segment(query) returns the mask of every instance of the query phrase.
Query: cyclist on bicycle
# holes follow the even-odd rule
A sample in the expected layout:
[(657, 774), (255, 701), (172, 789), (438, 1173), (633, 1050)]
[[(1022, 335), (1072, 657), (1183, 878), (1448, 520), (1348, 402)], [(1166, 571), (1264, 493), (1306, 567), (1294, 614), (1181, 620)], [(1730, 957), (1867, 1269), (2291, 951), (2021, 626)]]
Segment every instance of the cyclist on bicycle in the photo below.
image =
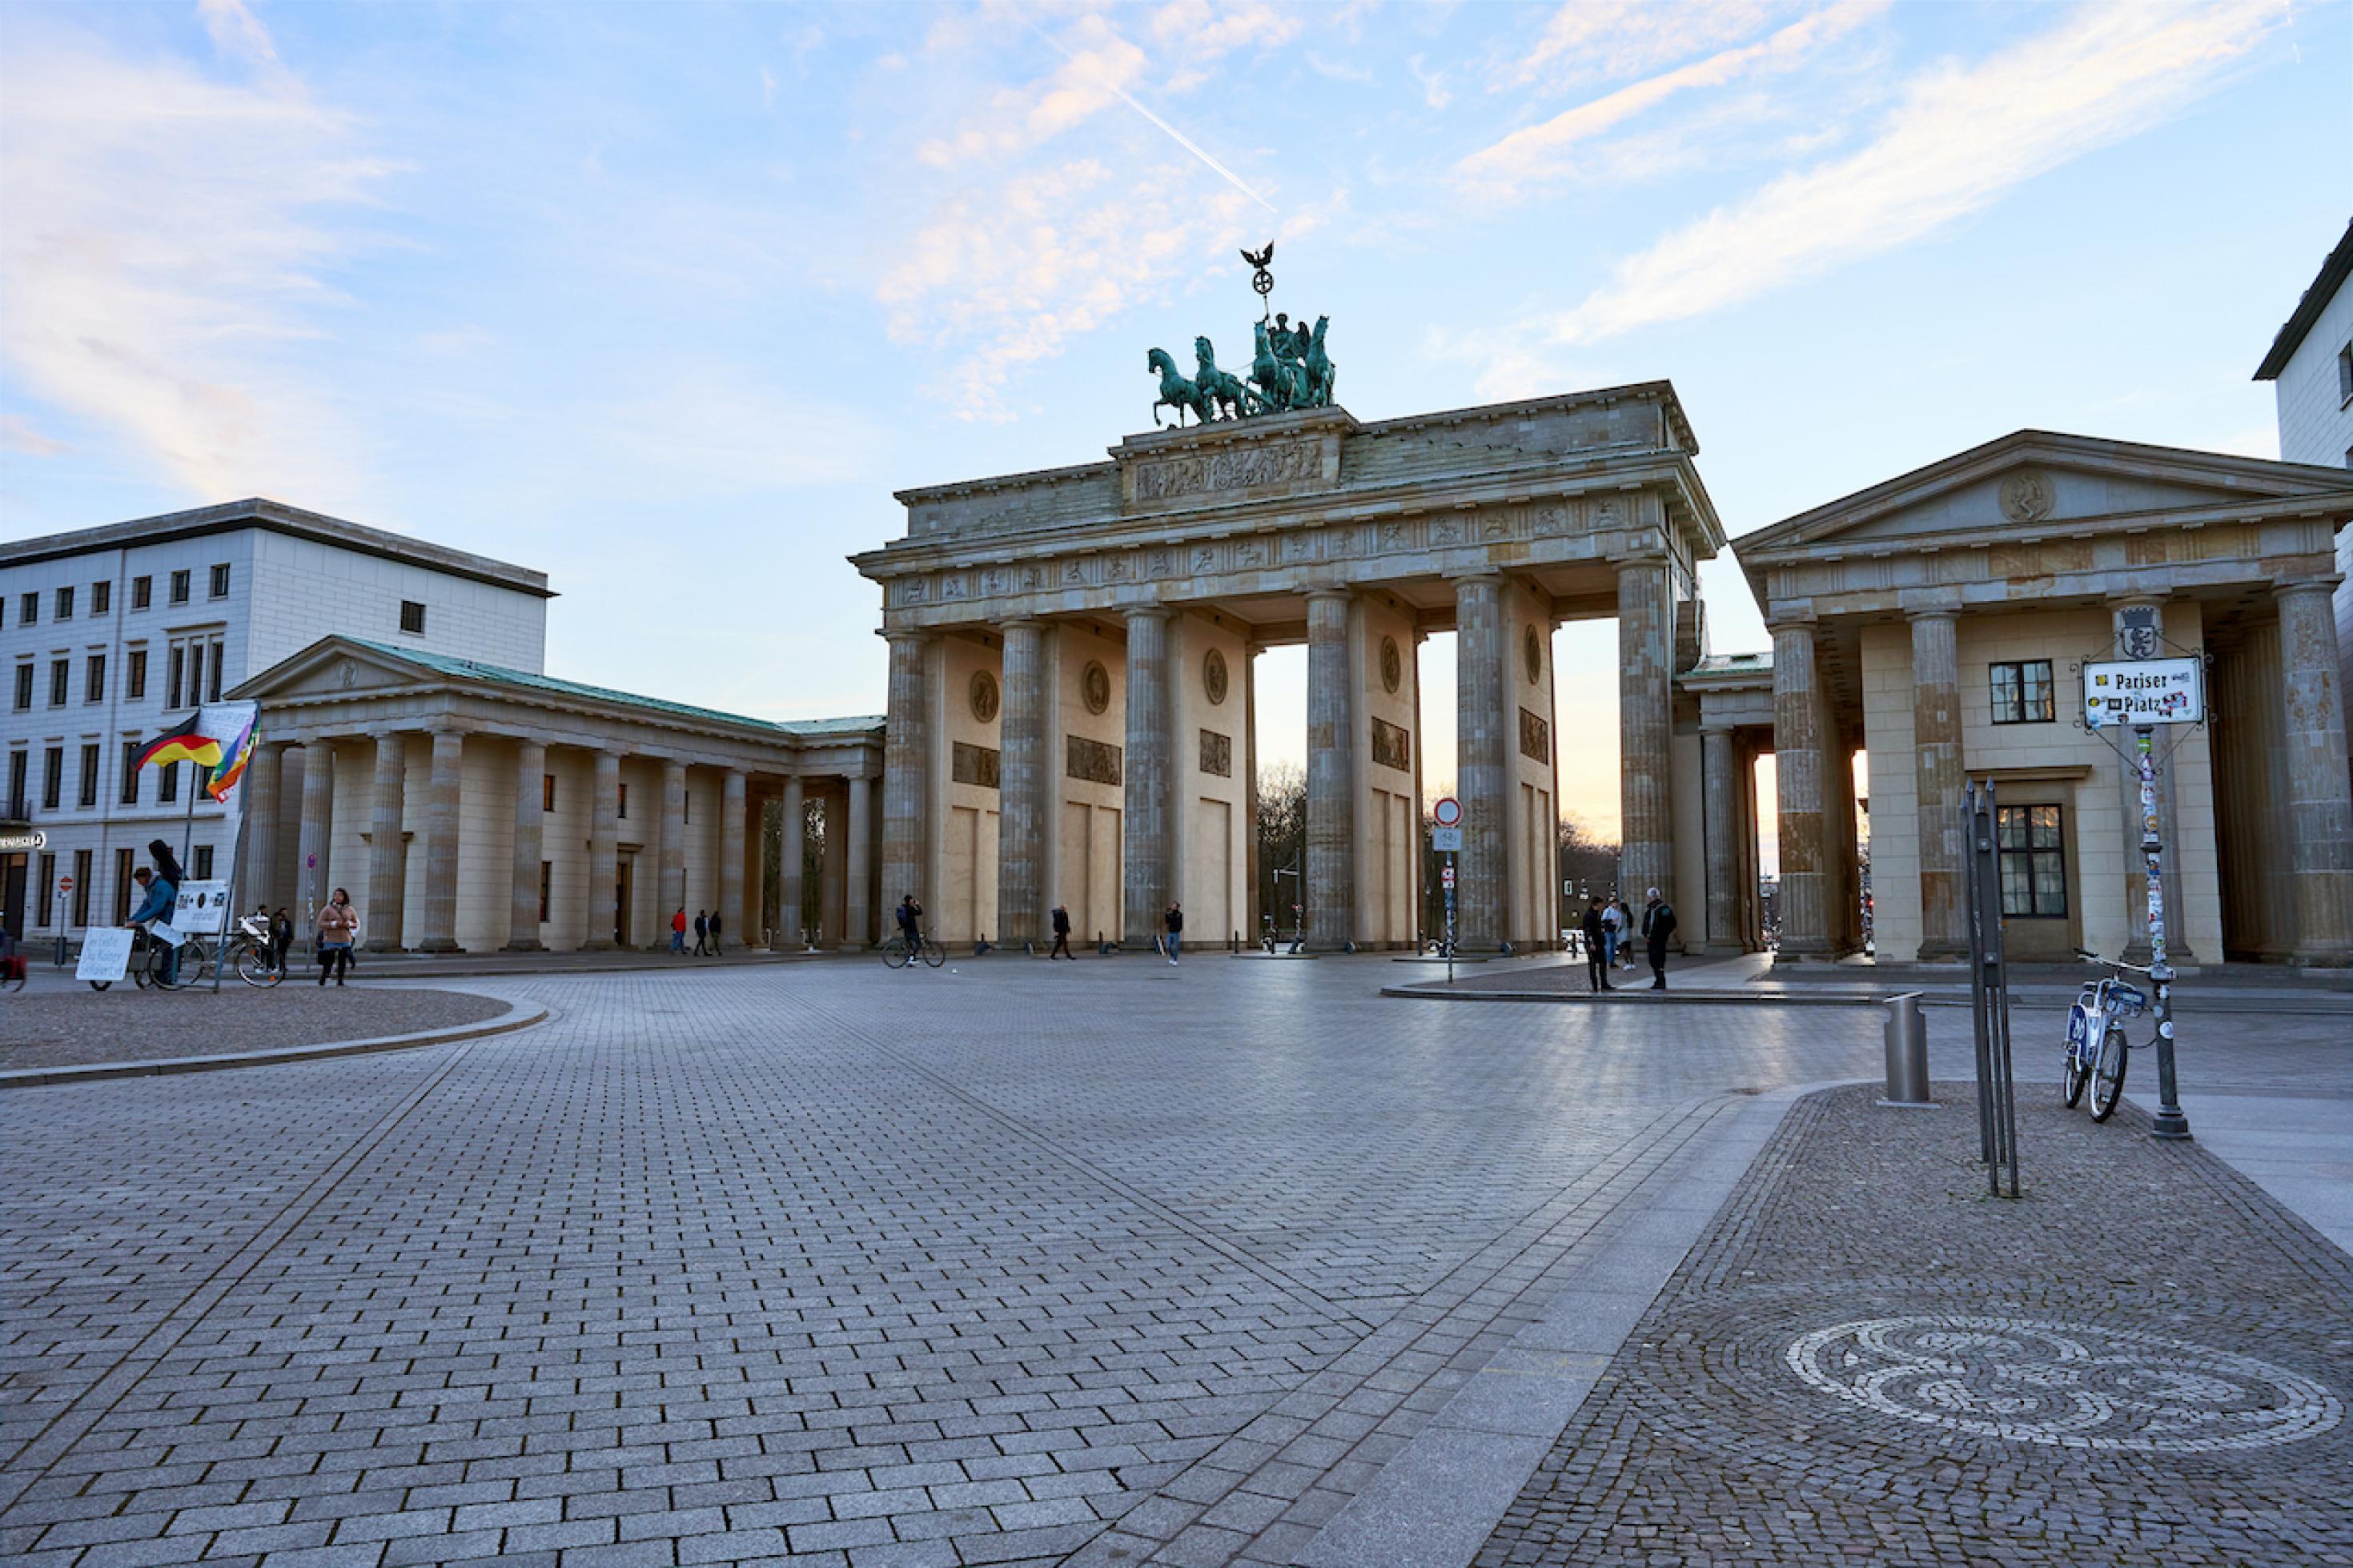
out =
[[(168, 844), (160, 838), (150, 842), (149, 850), (156, 865), (152, 872), (144, 867), (134, 871), (133, 879), (142, 889), (143, 897), (127, 924), (133, 929), (146, 927), (158, 921), (167, 921), (175, 910), (179, 883), (183, 879), (181, 868)], [(167, 987), (175, 982), (178, 954), (176, 943), (164, 952), (160, 975)]]
[(911, 892), (903, 897), (895, 912), (898, 926), (912, 953), (921, 952), (923, 940), (920, 925), (923, 909)]

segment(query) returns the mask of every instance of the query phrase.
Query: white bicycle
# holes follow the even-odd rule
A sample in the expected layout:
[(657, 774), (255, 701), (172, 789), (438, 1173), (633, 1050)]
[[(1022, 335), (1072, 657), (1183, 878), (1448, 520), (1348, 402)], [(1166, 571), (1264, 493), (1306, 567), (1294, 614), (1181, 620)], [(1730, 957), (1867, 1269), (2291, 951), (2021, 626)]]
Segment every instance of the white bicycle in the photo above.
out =
[(2077, 950), (2077, 956), (2112, 970), (2108, 976), (2085, 984), (2069, 1010), (2063, 1076), (2064, 1104), (2071, 1109), (2079, 1104), (2087, 1083), (2091, 1089), (2091, 1111), (2094, 1121), (2104, 1122), (2112, 1116), (2120, 1101), (2128, 1062), (2129, 1044), (2121, 1021), (2147, 1010), (2147, 994), (2123, 978), (2126, 972), (2148, 976), (2150, 969), (2119, 960), (2103, 960), (2086, 950)]

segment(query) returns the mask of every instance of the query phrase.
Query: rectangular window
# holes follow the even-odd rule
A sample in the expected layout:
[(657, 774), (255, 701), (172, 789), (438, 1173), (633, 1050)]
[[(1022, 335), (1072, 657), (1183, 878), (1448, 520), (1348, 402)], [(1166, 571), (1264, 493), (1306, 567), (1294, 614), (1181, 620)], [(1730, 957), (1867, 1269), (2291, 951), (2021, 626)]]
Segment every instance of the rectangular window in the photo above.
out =
[(543, 812), (552, 812), (555, 809), (556, 798), (556, 781), (552, 772), (543, 775)]
[(541, 861), (539, 875), (539, 921), (543, 923), (551, 920), (552, 894), (552, 862)]
[(101, 581), (91, 584), (90, 612), (93, 616), (105, 616), (111, 610), (111, 582)]
[(135, 883), (132, 874), (135, 864), (135, 852), (131, 847), (121, 847), (115, 852), (113, 902), (113, 922), (119, 926), (128, 923), (133, 907), (132, 900)]
[(206, 701), (216, 702), (221, 700), (225, 647), (222, 643), (216, 641), (210, 645), (211, 657), (207, 680)]
[(69, 660), (60, 658), (52, 660), (50, 666), (50, 684), (48, 705), (53, 708), (64, 706), (67, 702), (69, 679)]
[(2349, 343), (2338, 350), (2337, 360), (2339, 385), (2340, 404), (2353, 403), (2353, 343)]
[(127, 699), (132, 701), (143, 700), (145, 693), (148, 656), (146, 648), (137, 647), (127, 651)]
[(1999, 806), (1996, 827), (2002, 911), (2005, 917), (2035, 918), (2064, 917), (2067, 912), (2062, 807), (2056, 805)]
[(20, 596), (19, 626), (29, 626), (37, 623), (38, 614), (38, 593), (27, 591)]
[(179, 763), (174, 762), (162, 765), (158, 779), (157, 800), (159, 804), (174, 802), (177, 800)]
[(190, 572), (185, 569), (171, 572), (169, 581), (169, 603), (174, 606), (188, 603), (190, 591)]
[(49, 747), (45, 750), (43, 775), (42, 807), (43, 811), (56, 811), (60, 807), (64, 763), (63, 747)]
[(174, 644), (169, 650), (168, 658), (167, 692), (165, 705), (168, 710), (180, 708), (185, 660), (185, 648), (181, 645)]
[(19, 664), (16, 669), (14, 707), (19, 711), (32, 708), (35, 674), (35, 667), (31, 662)]
[(215, 865), (215, 848), (210, 843), (194, 846), (192, 872), (195, 880), (212, 880)]
[(47, 927), (52, 924), (56, 874), (56, 856), (52, 851), (40, 854), (38, 863), (37, 884), (37, 926)]
[(27, 784), (28, 780), (29, 752), (20, 750), (10, 752), (6, 797), (7, 814), (10, 818), (22, 822), (28, 815)]
[(96, 806), (99, 798), (100, 748), (97, 743), (85, 743), (80, 747), (78, 805), (85, 808)]
[(152, 607), (152, 576), (142, 575), (133, 578), (132, 584), (132, 610), (142, 611)]
[(400, 629), (405, 634), (422, 636), (426, 629), (426, 607), (421, 602), (403, 601), (400, 607)]
[(622, 820), (626, 820), (628, 816), (628, 787), (626, 783), (618, 784), (617, 817)]
[(1992, 723), (2006, 724), (2056, 721), (2051, 660), (2033, 660), (1993, 663), (1989, 667)]
[(75, 588), (69, 584), (55, 589), (55, 619), (61, 622), (70, 619), (73, 616), (75, 600)]
[(210, 568), (208, 589), (209, 596), (216, 599), (228, 596), (230, 581), (230, 566), (227, 563), (216, 563)]
[(90, 904), (90, 887), (93, 853), (88, 848), (74, 851), (74, 886), (71, 898), (71, 924), (88, 927)]
[(136, 805), (139, 801), (139, 771), (136, 765), (136, 760), (143, 743), (140, 739), (124, 741), (122, 747), (121, 778), (119, 792), (119, 803), (125, 805)]
[(104, 699), (106, 656), (100, 653), (88, 655), (86, 662), (86, 678), (85, 702), (93, 704), (102, 702)]

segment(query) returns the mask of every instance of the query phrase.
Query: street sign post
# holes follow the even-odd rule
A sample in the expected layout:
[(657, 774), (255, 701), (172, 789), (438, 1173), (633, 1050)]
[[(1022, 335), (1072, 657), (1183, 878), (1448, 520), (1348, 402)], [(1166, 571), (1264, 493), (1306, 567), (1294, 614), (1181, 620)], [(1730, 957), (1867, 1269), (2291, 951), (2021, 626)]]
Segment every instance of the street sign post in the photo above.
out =
[(1457, 907), (1455, 858), (1461, 847), (1461, 808), (1458, 798), (1445, 795), (1433, 804), (1431, 810), (1433, 850), (1445, 853), (1448, 858), (1442, 871), (1445, 911), (1445, 948), (1450, 984), (1453, 979)]

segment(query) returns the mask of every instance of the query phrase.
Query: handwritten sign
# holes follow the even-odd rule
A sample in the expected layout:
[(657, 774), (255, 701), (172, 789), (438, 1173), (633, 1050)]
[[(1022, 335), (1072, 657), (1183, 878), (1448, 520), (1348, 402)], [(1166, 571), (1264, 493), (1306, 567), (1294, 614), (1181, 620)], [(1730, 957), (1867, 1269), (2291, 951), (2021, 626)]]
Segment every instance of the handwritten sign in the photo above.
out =
[(85, 932), (76, 971), (77, 979), (87, 982), (110, 983), (124, 979), (134, 933), (125, 928), (91, 928)]

